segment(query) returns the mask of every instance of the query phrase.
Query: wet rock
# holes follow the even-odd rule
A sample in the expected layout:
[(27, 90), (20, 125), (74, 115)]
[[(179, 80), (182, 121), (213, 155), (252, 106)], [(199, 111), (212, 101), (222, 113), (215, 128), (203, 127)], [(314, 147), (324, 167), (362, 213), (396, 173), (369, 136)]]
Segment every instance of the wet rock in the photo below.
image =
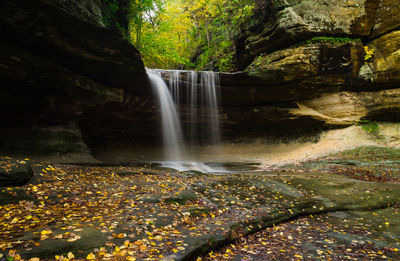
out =
[(0, 169), (0, 187), (9, 186), (18, 186), (23, 185), (29, 182), (29, 181), (33, 176), (34, 174), (31, 165), (28, 163), (16, 161), (10, 161), (6, 166), (2, 166)]
[(197, 195), (194, 192), (190, 191), (183, 191), (176, 196), (177, 197), (172, 197), (165, 199), (166, 202), (171, 203), (185, 204), (188, 200), (189, 201), (197, 199)]
[(79, 130), (76, 126), (71, 125), (69, 126), (56, 126), (40, 128), (26, 129), (27, 130), (16, 129), (12, 132), (6, 131), (3, 132), (0, 130), (2, 137), (0, 140), (0, 147), (10, 149), (11, 148), (15, 151), (21, 151), (26, 150), (32, 153), (43, 155), (48, 155), (54, 153), (64, 154), (73, 153), (80, 153), (87, 154), (89, 153), (89, 149), (82, 139), (82, 136)]
[[(81, 227), (78, 231), (70, 230), (72, 231), (57, 229), (53, 230), (53, 235), (60, 234), (58, 235), (64, 234), (67, 232), (73, 233), (78, 236), (79, 239), (69, 241), (64, 239), (57, 239), (51, 238), (44, 240), (42, 240), (40, 246), (36, 247), (32, 249), (26, 249), (20, 253), (21, 255), (29, 258), (33, 257), (46, 258), (52, 258), (56, 255), (64, 254), (66, 257), (66, 253), (70, 252), (70, 251), (74, 253), (78, 256), (84, 257), (95, 248), (102, 246), (107, 242), (107, 238), (108, 234), (100, 232), (98, 229), (91, 227)], [(33, 232), (29, 232), (19, 239), (24, 241), (31, 240), (35, 237)]]
[(26, 190), (25, 189), (17, 188), (13, 188), (12, 192), (4, 189), (0, 189), (0, 205), (14, 204), (18, 204), (20, 201), (24, 200), (28, 201), (32, 201), (35, 199), (31, 196), (33, 195), (28, 194)]

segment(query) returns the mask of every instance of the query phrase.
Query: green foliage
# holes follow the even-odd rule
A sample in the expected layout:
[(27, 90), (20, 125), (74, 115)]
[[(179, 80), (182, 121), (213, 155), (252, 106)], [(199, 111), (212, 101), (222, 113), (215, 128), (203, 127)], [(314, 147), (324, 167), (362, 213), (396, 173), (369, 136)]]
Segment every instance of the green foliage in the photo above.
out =
[(360, 121), (362, 128), (362, 129), (375, 136), (379, 136), (379, 126), (377, 122), (365, 120), (364, 121)]
[(227, 72), (235, 67), (234, 55), (233, 32), (252, 14), (254, 6), (254, 0), (196, 0), (192, 1), (186, 0), (132, 0), (132, 16), (130, 28), (130, 34), (133, 44), (140, 50), (146, 66), (169, 69), (176, 68), (213, 69)]
[(340, 45), (341, 44), (345, 44), (345, 43), (361, 41), (361, 39), (357, 38), (339, 37), (332, 37), (324, 36), (320, 36), (318, 37), (314, 37), (311, 39), (306, 41), (306, 44), (321, 43), (331, 43)]
[(117, 0), (104, 0), (104, 5), (103, 12), (102, 17), (103, 15), (103, 23), (107, 26), (119, 25), (117, 15), (118, 9), (119, 11), (119, 6)]
[(265, 64), (265, 54), (260, 54), (262, 55), (257, 56), (250, 66), (249, 66), (248, 70), (251, 71), (257, 70), (260, 69), (261, 66), (264, 62)]

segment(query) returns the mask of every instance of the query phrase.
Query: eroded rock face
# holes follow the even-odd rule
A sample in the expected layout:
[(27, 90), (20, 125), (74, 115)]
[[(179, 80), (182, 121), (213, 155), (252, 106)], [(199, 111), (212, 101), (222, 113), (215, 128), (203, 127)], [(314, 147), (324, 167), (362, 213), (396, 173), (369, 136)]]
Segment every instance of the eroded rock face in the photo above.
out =
[(240, 74), (220, 74), (222, 88), (221, 91), (223, 97), (222, 102), (225, 105), (245, 105), (258, 104), (279, 103), (302, 99), (309, 97), (315, 97), (326, 92), (332, 92), (353, 89), (358, 89), (367, 82), (358, 77), (360, 68), (363, 64), (364, 51), (361, 42), (349, 42), (351, 43), (337, 45), (329, 43), (323, 44), (310, 44), (294, 48), (289, 48), (276, 51), (268, 55), (263, 56), (256, 60), (248, 67), (248, 71)]
[(386, 33), (392, 30), (400, 28), (400, 6), (398, 0), (380, 0), (379, 6), (377, 10), (376, 19), (371, 35), (374, 38), (378, 36)]
[[(399, 8), (398, 1), (385, 0), (379, 1), (374, 0), (344, 1), (273, 0), (265, 4), (264, 8), (250, 21), (237, 39), (237, 60), (242, 73), (221, 75), (222, 94), (227, 129), (246, 130), (244, 126), (249, 124), (245, 116), (240, 116), (240, 111), (244, 111), (253, 124), (246, 134), (257, 133), (258, 138), (270, 132), (277, 137), (281, 133), (290, 132), (290, 125), (297, 130), (292, 132), (307, 132), (316, 133), (320, 130), (356, 124), (361, 120), (368, 120), (382, 122), (396, 122), (400, 120), (399, 114), (400, 58)], [(368, 57), (366, 50), (371, 51), (373, 56)]]
[(400, 30), (396, 30), (386, 34), (374, 40), (367, 45), (371, 48), (375, 50), (374, 58), (372, 59), (373, 73), (374, 82), (389, 85), (387, 86), (395, 85), (400, 83)]
[[(273, 0), (259, 2), (258, 13), (236, 39), (238, 68), (243, 71), (233, 74), (220, 73), (222, 105), (221, 113), (223, 140), (227, 141), (251, 138), (317, 136), (321, 130), (352, 125), (363, 119), (378, 121), (398, 121), (400, 112), (399, 106), (400, 66), (400, 23), (398, 1), (388, 0), (331, 0)], [(28, 0), (11, 0), (3, 3), (0, 10), (1, 37), (5, 40), (0, 44), (0, 77), (2, 81), (0, 88), (0, 109), (4, 111), (0, 131), (0, 144), (17, 151), (35, 147), (60, 153), (71, 152), (84, 152), (124, 145), (159, 144), (160, 140), (159, 115), (155, 108), (144, 67), (138, 51), (126, 41), (115, 27), (115, 22), (126, 28), (127, 0), (117, 1), (120, 8), (113, 25), (105, 22), (105, 0), (38, 0), (33, 2)], [(60, 140), (56, 129), (73, 135)], [(44, 147), (46, 134), (52, 140), (60, 141)], [(366, 60), (365, 46), (374, 51), (372, 57)], [(39, 129), (41, 136), (37, 143), (30, 142)], [(183, 110), (182, 122), (187, 125), (187, 115)]]
[(274, 0), (258, 15), (256, 20), (250, 22), (243, 34), (237, 39), (237, 60), (239, 65), (239, 69), (243, 69), (248, 66), (255, 57), (262, 53), (270, 53), (278, 49), (286, 48), (292, 44), (300, 42), (315, 36), (340, 36), (347, 35), (355, 38), (360, 37), (368, 36), (375, 21), (375, 17), (379, 2), (378, 0), (361, 0), (349, 1), (341, 0), (329, 1), (319, 0), (315, 1), (303, 0), (290, 1)]
[[(78, 128), (86, 118), (100, 118), (89, 116), (100, 111), (107, 111), (99, 123), (91, 121), (82, 136), (87, 139), (89, 134), (98, 132), (105, 121), (110, 127), (117, 115), (136, 107), (135, 98), (140, 99), (143, 107), (143, 100), (150, 99), (152, 95), (147, 83), (147, 76), (139, 52), (123, 36), (119, 31), (104, 26), (102, 18), (103, 4), (100, 0), (51, 1), (47, 0), (27, 1), (29, 0), (15, 1), (11, 0), (1, 4), (0, 13), (1, 38), (0, 65), (0, 76), (2, 83), (0, 89), (0, 107), (3, 115), (0, 133), (9, 135), (1, 135), (0, 144), (9, 144), (4, 149), (13, 152), (24, 151), (22, 144), (31, 144), (32, 135), (19, 135), (19, 133), (35, 133), (36, 129), (49, 130), (49, 136), (53, 135), (51, 130), (57, 127), (68, 129), (71, 123)], [(126, 121), (125, 129), (112, 130), (123, 132), (135, 128), (139, 116), (130, 121)], [(70, 147), (79, 152), (88, 152), (87, 146), (76, 146), (72, 142)], [(63, 146), (53, 146), (54, 152), (65, 153)], [(32, 151), (30, 146), (25, 146), (25, 150)], [(11, 144), (9, 140), (16, 140), (15, 145)], [(101, 138), (106, 139), (107, 135), (103, 133)]]
[[(376, 115), (382, 114), (386, 109), (390, 109), (394, 113), (400, 113), (400, 89), (392, 89), (376, 92), (362, 92), (358, 93), (350, 92), (344, 92), (331, 94), (327, 94), (315, 99), (304, 101), (298, 104), (299, 108), (291, 110), (291, 114), (299, 116), (306, 116), (307, 115), (326, 122), (326, 124), (335, 125), (351, 125), (362, 119), (367, 119), (377, 121), (383, 120)], [(389, 119), (397, 121), (400, 120), (400, 117), (393, 115), (387, 115)]]
[(102, 12), (102, 4), (101, 0), (57, 0), (52, 2), (59, 7), (64, 10), (68, 13), (73, 15), (79, 18), (84, 21), (87, 21), (100, 26), (104, 27)]

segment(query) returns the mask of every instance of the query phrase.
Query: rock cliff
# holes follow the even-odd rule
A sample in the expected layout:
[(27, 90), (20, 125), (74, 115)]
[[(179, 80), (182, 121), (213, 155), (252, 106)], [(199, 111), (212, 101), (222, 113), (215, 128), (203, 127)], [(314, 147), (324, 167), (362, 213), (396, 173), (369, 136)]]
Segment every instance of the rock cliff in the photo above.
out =
[[(0, 76), (2, 83), (0, 89), (0, 105), (2, 112), (2, 123), (0, 129), (0, 147), (7, 152), (48, 153), (88, 152), (87, 144), (97, 146), (108, 141), (132, 140), (127, 133), (134, 137), (139, 132), (136, 123), (139, 117), (137, 111), (141, 111), (141, 115), (146, 114), (144, 107), (151, 93), (147, 87), (147, 77), (139, 52), (123, 36), (120, 29), (108, 21), (108, 26), (104, 21), (105, 4), (99, 0), (34, 0), (3, 1), (0, 10), (1, 43), (0, 60)], [(117, 16), (113, 19), (119, 22), (120, 28), (127, 25), (127, 21), (122, 12), (121, 17)], [(127, 1), (119, 1), (122, 10)]]
[[(316, 137), (323, 130), (348, 126), (368, 121), (400, 122), (400, 8), (397, 0), (311, 0), (271, 0), (258, 2), (257, 13), (242, 29), (236, 40), (236, 57), (239, 73), (220, 73), (222, 109), (221, 113), (224, 141), (245, 141), (256, 138), (286, 139), (304, 136)], [(9, 0), (1, 4), (0, 13), (1, 38), (0, 47), (0, 107), (3, 115), (0, 130), (0, 147), (3, 152), (50, 153), (86, 153), (92, 150), (141, 145), (157, 144), (160, 140), (159, 118), (139, 52), (124, 37), (128, 25), (127, 16), (128, 0), (118, 1), (118, 12), (110, 14), (105, 0)]]
[[(225, 117), (225, 131), (233, 136), (232, 129), (242, 130), (246, 136), (261, 136), (265, 135), (280, 136), (285, 133), (291, 136), (297, 136), (307, 133), (313, 134), (318, 130), (334, 128), (356, 124), (366, 120), (400, 122), (400, 37), (400, 8), (397, 1), (383, 0), (328, 1), (290, 0), (272, 0), (265, 2), (253, 19), (246, 24), (236, 39), (236, 55), (239, 69), (244, 72), (233, 74), (222, 74), (221, 79)], [(252, 129), (246, 131), (243, 127), (243, 119), (252, 118)], [(242, 112), (247, 110), (250, 116), (244, 117)]]

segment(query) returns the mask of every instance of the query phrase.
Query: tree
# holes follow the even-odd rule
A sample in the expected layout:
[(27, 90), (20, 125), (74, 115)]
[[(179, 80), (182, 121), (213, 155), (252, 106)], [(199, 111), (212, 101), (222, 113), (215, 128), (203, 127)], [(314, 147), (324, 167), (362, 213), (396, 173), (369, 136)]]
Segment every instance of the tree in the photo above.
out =
[(174, 0), (134, 0), (132, 4), (133, 16), (131, 26), (132, 41), (142, 53), (146, 66), (161, 68), (188, 68), (222, 70), (231, 70), (235, 67), (234, 56), (234, 43), (233, 39), (240, 26), (252, 13), (254, 6), (254, 0)]

